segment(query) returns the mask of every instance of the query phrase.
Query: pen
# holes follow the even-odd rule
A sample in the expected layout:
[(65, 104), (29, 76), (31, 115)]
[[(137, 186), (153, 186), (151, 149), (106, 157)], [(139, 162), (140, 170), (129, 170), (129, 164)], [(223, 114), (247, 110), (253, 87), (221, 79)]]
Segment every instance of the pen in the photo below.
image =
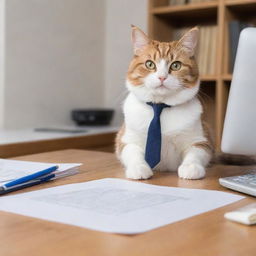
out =
[(33, 180), (28, 182), (13, 186), (11, 188), (3, 189), (0, 188), (0, 195), (12, 192), (25, 188), (40, 184), (51, 180), (51, 179), (55, 177), (55, 174), (51, 174), (46, 176), (45, 176), (39, 179)]
[(51, 173), (56, 170), (57, 170), (58, 166), (53, 166), (51, 167), (46, 169), (29, 175), (22, 177), (12, 181), (5, 184), (0, 187), (0, 190), (6, 190), (8, 188), (21, 184), (25, 183), (29, 181), (34, 180), (38, 178), (46, 175)]

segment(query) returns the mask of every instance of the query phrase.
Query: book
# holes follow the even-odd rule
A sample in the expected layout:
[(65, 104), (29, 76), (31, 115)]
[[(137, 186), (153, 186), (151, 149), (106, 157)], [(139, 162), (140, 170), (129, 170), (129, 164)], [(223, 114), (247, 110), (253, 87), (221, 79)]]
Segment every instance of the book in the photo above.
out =
[(200, 75), (211, 75), (215, 74), (215, 62), (216, 56), (217, 36), (217, 26), (213, 25), (208, 25), (210, 26), (202, 26), (199, 30), (199, 39), (198, 46), (196, 54), (196, 59), (198, 64), (199, 70)]
[(193, 3), (191, 4), (196, 3), (200, 3), (204, 2), (217, 1), (215, 0), (188, 0), (188, 3)]
[[(217, 41), (217, 26), (215, 25), (206, 25), (208, 26), (203, 26), (199, 28), (199, 39), (197, 48), (195, 54), (195, 58), (196, 58), (199, 69), (199, 73), (202, 75), (212, 75), (216, 73), (215, 66), (216, 59)], [(181, 27), (183, 28), (178, 28), (173, 31), (172, 38), (174, 40), (179, 40), (185, 33), (191, 29), (191, 27)]]
[(211, 27), (209, 26), (205, 26), (205, 30), (204, 43), (204, 51), (202, 52), (203, 56), (203, 65), (202, 63), (203, 70), (202, 74), (207, 75), (209, 74), (209, 68), (211, 60), (210, 57), (210, 50), (211, 32)]
[(193, 27), (181, 27), (183, 28), (178, 28), (173, 30), (172, 39), (172, 40), (176, 40), (176, 41), (181, 39), (184, 34), (192, 28)]
[(216, 74), (216, 63), (217, 47), (217, 26), (212, 26), (211, 31), (211, 38), (210, 53), (209, 57), (211, 61), (210, 62), (210, 67), (209, 74), (214, 75)]
[(194, 4), (192, 3), (197, 3), (201, 0), (191, 0), (188, 2)]
[(208, 42), (207, 57), (208, 60), (206, 61), (208, 62), (207, 65), (207, 72), (206, 74), (210, 75), (212, 74), (213, 62), (212, 56), (213, 46), (213, 39), (214, 41), (213, 34), (213, 26), (210, 26), (208, 27), (209, 31), (209, 38)]
[(183, 5), (187, 3), (187, 0), (169, 0), (169, 5), (173, 5), (171, 6), (178, 5)]
[(240, 22), (238, 21), (233, 21), (229, 22), (229, 31), (230, 53), (230, 71), (234, 70), (233, 69), (235, 60), (236, 52), (238, 44), (239, 37), (240, 33)]
[(204, 60), (205, 44), (205, 39), (206, 31), (205, 26), (204, 26), (200, 28), (199, 33), (198, 51), (198, 52), (196, 57), (197, 61), (200, 75), (205, 73), (204, 70)]

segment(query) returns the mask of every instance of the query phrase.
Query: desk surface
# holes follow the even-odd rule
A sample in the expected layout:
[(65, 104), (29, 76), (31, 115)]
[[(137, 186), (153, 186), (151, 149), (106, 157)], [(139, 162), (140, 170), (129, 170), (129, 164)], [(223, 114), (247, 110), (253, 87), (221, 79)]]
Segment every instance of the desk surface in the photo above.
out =
[[(5, 145), (21, 143), (35, 142), (49, 140), (53, 140), (60, 139), (77, 137), (95, 135), (103, 134), (108, 133), (116, 133), (120, 127), (114, 126), (78, 126), (72, 125), (74, 126), (52, 126), (48, 128), (58, 129), (55, 131), (37, 131), (34, 129), (15, 129), (17, 130), (11, 129), (0, 129), (0, 146)], [(56, 131), (59, 129), (67, 130), (66, 132)]]
[(106, 151), (105, 148), (112, 147), (117, 130), (118, 132), (118, 127), (112, 126), (88, 127), (90, 126), (56, 126), (55, 128), (78, 130), (82, 130), (87, 132), (71, 133), (73, 132), (41, 132), (30, 129), (10, 130), (0, 129), (0, 157), (4, 158), (25, 155), (35, 153), (47, 152), (51, 151), (67, 149), (71, 148), (82, 149), (92, 149), (96, 148), (100, 151)]
[[(236, 203), (172, 224), (142, 234), (130, 236), (104, 233), (81, 228), (8, 213), (0, 211), (0, 239), (1, 243), (0, 250), (0, 255), (8, 256), (43, 255), (66, 256), (86, 255), (99, 256), (108, 255), (112, 256), (159, 255), (176, 255), (180, 256), (187, 255), (191, 256), (222, 255), (228, 256), (245, 255), (255, 255), (256, 247), (255, 239), (256, 235), (256, 226), (250, 227), (228, 221), (223, 218), (224, 213), (250, 203), (255, 202), (255, 198), (249, 196)], [(79, 150), (64, 150), (54, 152), (31, 155), (14, 158), (22, 160), (57, 162), (81, 162), (85, 164), (80, 168), (80, 173), (76, 175), (23, 190), (23, 192), (65, 184), (86, 181), (108, 177), (125, 178), (121, 166), (113, 154)], [(252, 166), (243, 167), (218, 165), (209, 168), (205, 179), (194, 181), (177, 179), (177, 173), (156, 173), (152, 179), (143, 182), (152, 184), (178, 187), (208, 189), (214, 189), (231, 192), (218, 184), (217, 178), (245, 173), (243, 170), (253, 170)]]

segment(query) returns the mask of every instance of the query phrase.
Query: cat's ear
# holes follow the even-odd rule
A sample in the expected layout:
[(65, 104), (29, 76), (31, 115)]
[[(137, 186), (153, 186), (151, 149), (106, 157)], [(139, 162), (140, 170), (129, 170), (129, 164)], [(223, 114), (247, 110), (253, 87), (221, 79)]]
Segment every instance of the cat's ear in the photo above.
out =
[(181, 45), (191, 56), (194, 55), (198, 41), (199, 37), (199, 31), (198, 27), (195, 27), (190, 30), (179, 40), (179, 44), (181, 44)]
[(150, 40), (147, 36), (142, 30), (137, 27), (133, 25), (131, 25), (132, 29), (131, 37), (133, 46), (134, 52), (135, 55), (139, 55), (139, 54), (143, 48), (149, 44)]

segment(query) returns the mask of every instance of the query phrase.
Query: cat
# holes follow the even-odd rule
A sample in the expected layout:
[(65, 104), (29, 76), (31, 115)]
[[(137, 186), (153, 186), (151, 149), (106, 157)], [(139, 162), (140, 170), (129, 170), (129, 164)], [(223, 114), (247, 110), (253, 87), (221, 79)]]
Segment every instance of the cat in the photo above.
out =
[[(208, 131), (202, 121), (201, 117), (203, 110), (202, 106), (197, 96), (200, 84), (198, 67), (195, 58), (195, 53), (197, 45), (199, 33), (199, 29), (195, 27), (190, 30), (178, 41), (164, 42), (152, 40), (138, 27), (132, 26), (132, 40), (134, 55), (127, 72), (126, 85), (129, 93), (123, 104), (123, 109), (125, 121), (118, 133), (116, 139), (116, 153), (122, 164), (124, 165), (126, 177), (132, 179), (148, 179), (153, 175), (153, 170), (167, 171), (178, 171), (178, 177), (185, 179), (202, 179), (205, 175), (205, 169), (212, 157), (213, 153), (213, 148), (208, 135)], [(159, 103), (164, 103), (172, 107), (163, 109), (160, 119), (161, 123), (162, 144), (161, 149), (161, 159), (157, 166), (152, 170), (145, 160), (145, 151), (147, 136), (149, 125), (153, 117), (153, 111), (151, 106), (147, 104), (148, 102)]]

